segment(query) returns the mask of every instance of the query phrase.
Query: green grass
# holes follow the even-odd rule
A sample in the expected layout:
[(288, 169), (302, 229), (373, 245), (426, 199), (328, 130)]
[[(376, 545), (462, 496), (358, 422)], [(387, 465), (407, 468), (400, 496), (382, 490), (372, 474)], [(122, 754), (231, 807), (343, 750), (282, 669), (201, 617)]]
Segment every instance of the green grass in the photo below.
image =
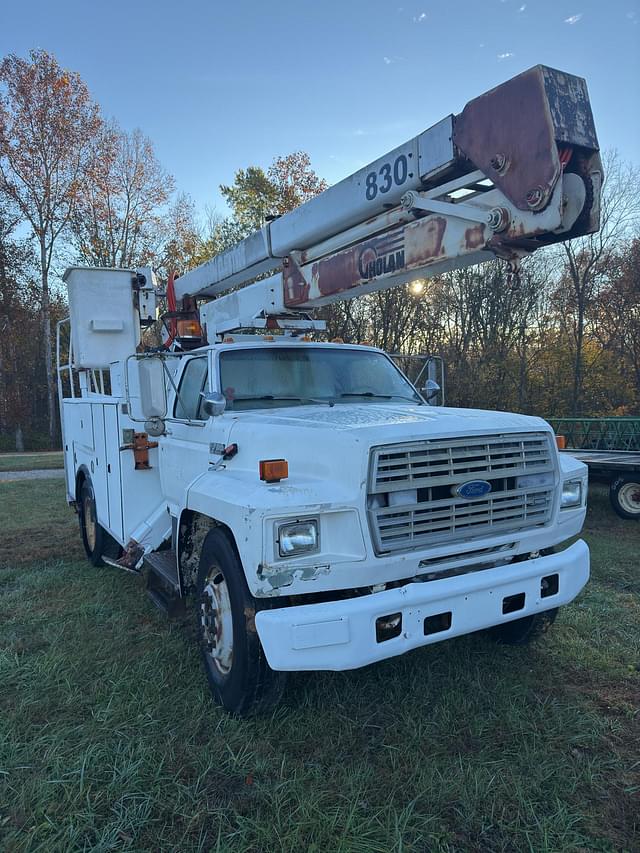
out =
[(57, 469), (63, 467), (63, 456), (62, 452), (55, 452), (39, 453), (14, 454), (0, 454), (0, 471), (26, 471), (40, 469)]
[(65, 505), (61, 481), (0, 484), (0, 832), (2, 851), (224, 851), (348, 853), (452, 853), (456, 851), (639, 851), (640, 736), (638, 706), (640, 691), (640, 576), (637, 556), (640, 528), (611, 514), (603, 490), (594, 493), (587, 532), (593, 555), (593, 580), (575, 603), (564, 609), (545, 641), (530, 649), (500, 648), (478, 635), (440, 644), (356, 672), (293, 674), (281, 705), (271, 716), (247, 721), (232, 720), (211, 703), (188, 626), (167, 622), (145, 597), (138, 578), (110, 569), (91, 569), (82, 558), (75, 518)]

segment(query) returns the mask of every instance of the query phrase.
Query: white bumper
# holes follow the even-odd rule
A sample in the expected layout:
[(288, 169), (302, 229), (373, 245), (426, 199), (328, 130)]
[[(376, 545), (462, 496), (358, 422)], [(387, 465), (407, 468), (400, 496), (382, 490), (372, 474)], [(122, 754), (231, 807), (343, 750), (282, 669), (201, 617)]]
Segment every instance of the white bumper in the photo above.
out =
[[(403, 653), (417, 647), (475, 631), (563, 605), (574, 599), (587, 582), (589, 575), (589, 550), (585, 542), (581, 540), (557, 554), (437, 581), (411, 583), (402, 587), (346, 600), (259, 611), (256, 616), (257, 630), (270, 666), (276, 670), (343, 670), (356, 668)], [(376, 618), (395, 613), (402, 613), (402, 630), (399, 636), (380, 642), (376, 641)], [(425, 618), (439, 614), (451, 614), (440, 621), (445, 624), (450, 620), (450, 628), (426, 635)], [(524, 594), (524, 605), (515, 612), (503, 613), (504, 598)], [(557, 574), (557, 593), (541, 597), (541, 579)]]

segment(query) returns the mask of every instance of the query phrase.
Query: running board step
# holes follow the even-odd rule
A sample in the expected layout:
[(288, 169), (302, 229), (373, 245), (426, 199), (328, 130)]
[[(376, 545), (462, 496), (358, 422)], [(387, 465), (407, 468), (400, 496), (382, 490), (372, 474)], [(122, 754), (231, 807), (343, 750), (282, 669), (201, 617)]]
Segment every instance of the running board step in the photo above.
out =
[(163, 610), (170, 617), (177, 616), (184, 612), (184, 601), (181, 594), (181, 589), (177, 566), (176, 553), (172, 550), (166, 550), (149, 553), (144, 556), (143, 567), (147, 569), (146, 580), (147, 595), (159, 609)]
[(110, 566), (135, 575), (140, 575), (141, 571), (136, 568), (132, 568), (124, 566), (114, 559), (102, 556), (102, 561), (106, 564)]

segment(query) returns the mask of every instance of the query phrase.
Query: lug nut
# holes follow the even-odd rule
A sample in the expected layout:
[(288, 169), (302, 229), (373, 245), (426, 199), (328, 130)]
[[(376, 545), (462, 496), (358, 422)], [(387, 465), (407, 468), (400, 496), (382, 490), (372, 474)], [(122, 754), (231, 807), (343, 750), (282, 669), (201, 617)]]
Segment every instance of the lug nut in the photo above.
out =
[(540, 209), (544, 204), (546, 200), (546, 191), (540, 186), (538, 186), (529, 190), (526, 195), (526, 200), (529, 207), (533, 210)]
[(493, 170), (500, 174), (504, 174), (508, 167), (508, 160), (505, 154), (499, 153), (492, 157), (490, 164)]

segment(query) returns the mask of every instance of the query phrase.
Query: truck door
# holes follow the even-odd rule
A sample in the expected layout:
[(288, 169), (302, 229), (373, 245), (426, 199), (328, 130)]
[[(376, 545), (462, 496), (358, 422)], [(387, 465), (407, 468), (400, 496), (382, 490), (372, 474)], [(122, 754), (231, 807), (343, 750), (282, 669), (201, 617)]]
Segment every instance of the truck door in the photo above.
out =
[(208, 389), (208, 354), (186, 357), (179, 377), (177, 394), (174, 398), (166, 420), (166, 434), (159, 439), (161, 479), (161, 485), (172, 515), (176, 515), (186, 502), (186, 491), (194, 478), (208, 469), (209, 445), (211, 439), (212, 423), (202, 412), (202, 392)]

